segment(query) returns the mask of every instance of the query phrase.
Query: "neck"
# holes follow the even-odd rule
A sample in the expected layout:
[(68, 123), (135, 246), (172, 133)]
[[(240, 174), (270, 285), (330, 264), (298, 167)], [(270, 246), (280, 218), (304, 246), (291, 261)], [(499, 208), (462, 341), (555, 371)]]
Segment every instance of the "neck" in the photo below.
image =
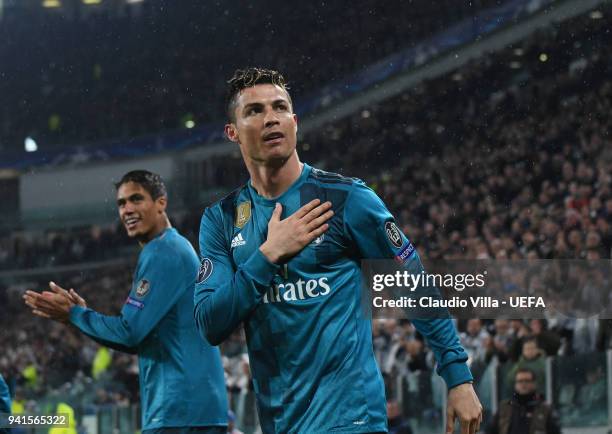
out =
[(144, 236), (140, 239), (138, 241), (141, 247), (144, 247), (144, 245), (151, 241), (168, 228), (172, 227), (170, 222), (166, 214), (164, 213), (158, 224), (154, 230)]
[(250, 161), (246, 162), (247, 169), (250, 175), (252, 185), (259, 194), (265, 198), (269, 199), (277, 197), (284, 193), (300, 176), (302, 171), (303, 165), (299, 160), (299, 158), (296, 151), (287, 160), (277, 165), (263, 165)]
[(534, 401), (537, 397), (536, 393), (535, 392), (531, 392), (524, 394), (520, 394), (517, 392), (515, 392), (515, 398), (517, 402), (521, 404), (525, 404)]

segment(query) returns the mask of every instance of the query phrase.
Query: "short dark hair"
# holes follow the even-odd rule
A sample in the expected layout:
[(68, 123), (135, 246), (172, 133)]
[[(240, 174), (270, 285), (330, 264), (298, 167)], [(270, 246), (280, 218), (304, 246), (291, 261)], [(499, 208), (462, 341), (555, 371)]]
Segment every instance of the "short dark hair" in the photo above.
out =
[(522, 343), (524, 346), (524, 344), (532, 342), (538, 345), (538, 341), (536, 337), (534, 336), (529, 336), (524, 338)]
[(150, 194), (153, 200), (157, 200), (159, 198), (167, 195), (166, 187), (160, 175), (151, 172), (146, 170), (134, 170), (124, 174), (120, 181), (114, 184), (117, 191), (124, 183), (133, 182), (139, 184)]
[(537, 379), (537, 377), (535, 371), (531, 369), (525, 367), (521, 367), (520, 369), (519, 367), (515, 373), (515, 380), (519, 373), (527, 373), (531, 374), (531, 377), (532, 381), (536, 381)]
[(235, 71), (233, 77), (227, 81), (226, 110), (227, 117), (230, 122), (234, 122), (237, 97), (242, 90), (246, 88), (252, 87), (258, 84), (272, 84), (281, 87), (287, 94), (290, 105), (292, 101), (288, 91), (289, 87), (286, 82), (282, 74), (275, 70), (255, 67), (250, 67), (245, 69), (239, 69)]

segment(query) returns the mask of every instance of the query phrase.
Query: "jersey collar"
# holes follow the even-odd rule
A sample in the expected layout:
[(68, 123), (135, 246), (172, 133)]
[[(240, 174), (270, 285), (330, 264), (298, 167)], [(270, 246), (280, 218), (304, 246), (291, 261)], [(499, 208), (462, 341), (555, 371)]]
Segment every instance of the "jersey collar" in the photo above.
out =
[(304, 183), (308, 177), (311, 171), (311, 166), (305, 163), (303, 163), (302, 173), (298, 179), (283, 193), (275, 198), (268, 199), (262, 196), (253, 188), (251, 180), (249, 178), (248, 184), (248, 188), (251, 196), (256, 203), (265, 206), (274, 207), (277, 202), (281, 202)]

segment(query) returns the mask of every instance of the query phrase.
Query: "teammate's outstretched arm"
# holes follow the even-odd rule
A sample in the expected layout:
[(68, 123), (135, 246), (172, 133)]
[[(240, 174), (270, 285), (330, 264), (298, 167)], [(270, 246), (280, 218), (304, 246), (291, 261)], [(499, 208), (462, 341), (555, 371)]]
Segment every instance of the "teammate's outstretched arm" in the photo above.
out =
[[(40, 293), (30, 290), (26, 291), (24, 298), (25, 302), (32, 310), (35, 315), (65, 324), (70, 324), (70, 309), (76, 305), (87, 309), (87, 303), (74, 289), (66, 290), (53, 282), (49, 282), (49, 286), (52, 292), (46, 291)], [(123, 352), (132, 354), (136, 354), (137, 349), (104, 340), (95, 336), (87, 335), (92, 339), (101, 345)]]
[(27, 304), (34, 309), (36, 314), (66, 323), (71, 323), (87, 335), (102, 344), (121, 351), (135, 353), (137, 347), (166, 314), (184, 292), (180, 282), (166, 278), (181, 270), (185, 273), (195, 274), (182, 258), (159, 251), (154, 258), (148, 257), (140, 262), (136, 273), (135, 284), (119, 316), (103, 315), (78, 303), (78, 299), (70, 297), (66, 291), (54, 284), (50, 285), (53, 292), (47, 291), (40, 294), (29, 290), (24, 297)]
[(277, 204), (269, 221), (267, 239), (242, 266), (234, 269), (230, 251), (223, 231), (226, 226), (218, 208), (206, 208), (201, 222), (200, 237), (201, 266), (194, 297), (194, 312), (196, 323), (201, 334), (213, 345), (217, 345), (233, 332), (238, 325), (260, 302), (272, 283), (274, 276), (278, 271), (279, 265), (291, 258), (328, 229), (327, 221), (333, 216), (330, 202), (322, 203), (317, 198), (302, 207), (289, 217), (281, 220), (282, 206)]

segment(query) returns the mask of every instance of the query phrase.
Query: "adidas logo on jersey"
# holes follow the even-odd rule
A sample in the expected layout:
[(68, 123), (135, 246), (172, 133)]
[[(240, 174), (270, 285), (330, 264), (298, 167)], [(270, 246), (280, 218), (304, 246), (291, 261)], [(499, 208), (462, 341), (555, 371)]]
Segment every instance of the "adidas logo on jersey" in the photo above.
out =
[(233, 248), (247, 244), (246, 243), (246, 242), (243, 238), (242, 234), (240, 233), (238, 233), (233, 239), (231, 243), (231, 248)]

